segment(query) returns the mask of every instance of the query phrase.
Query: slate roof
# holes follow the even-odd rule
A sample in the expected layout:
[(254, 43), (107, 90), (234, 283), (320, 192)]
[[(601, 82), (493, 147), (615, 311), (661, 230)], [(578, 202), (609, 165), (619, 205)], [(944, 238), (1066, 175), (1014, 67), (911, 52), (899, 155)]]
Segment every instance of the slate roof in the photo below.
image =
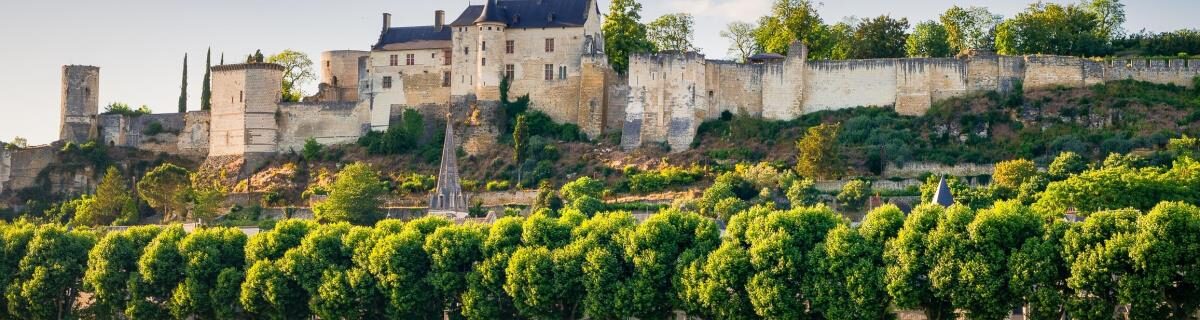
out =
[(945, 177), (941, 177), (938, 187), (931, 201), (943, 207), (948, 207), (954, 204), (954, 200), (951, 192), (948, 187)]
[(501, 9), (499, 9), (495, 3), (495, 0), (486, 0), (484, 7), (482, 10), (482, 12), (474, 22), (477, 23), (488, 22), (492, 22), (507, 23), (507, 20), (501, 16)]
[(400, 27), (389, 28), (386, 32), (382, 33), (379, 40), (371, 49), (378, 50), (389, 44), (404, 43), (422, 41), (451, 41), (452, 37), (452, 28), (443, 26), (439, 31), (436, 26), (428, 26)]
[(592, 5), (592, 0), (488, 0), (495, 1), (495, 7), (489, 7), (490, 11), (488, 17), (483, 17), (485, 5), (476, 5), (470, 6), (454, 21), (449, 25), (458, 27), (463, 26), (472, 26), (479, 20), (503, 22), (510, 28), (539, 28), (562, 27), (580, 27), (584, 25), (589, 14), (589, 10), (599, 9)]

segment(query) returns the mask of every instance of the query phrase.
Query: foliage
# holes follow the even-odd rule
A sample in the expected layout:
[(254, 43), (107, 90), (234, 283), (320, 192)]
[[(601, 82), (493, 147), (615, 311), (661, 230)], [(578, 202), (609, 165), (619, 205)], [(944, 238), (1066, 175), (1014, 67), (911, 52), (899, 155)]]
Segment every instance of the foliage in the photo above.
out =
[(1200, 54), (1200, 29), (1183, 29), (1179, 30), (1157, 33), (1145, 32), (1145, 30), (1119, 38), (1113, 40), (1114, 50), (1128, 52), (1145, 56), (1177, 56), (1181, 54), (1188, 56)]
[(1059, 180), (1065, 179), (1069, 176), (1080, 173), (1087, 169), (1087, 163), (1080, 155), (1074, 152), (1066, 151), (1056, 156), (1048, 168), (1047, 172), (1052, 179)]
[(687, 13), (673, 13), (663, 15), (646, 25), (647, 33), (646, 38), (658, 51), (691, 52), (699, 50), (694, 44), (695, 21), (692, 15)]
[(430, 152), (440, 155), (442, 138), (426, 136), (423, 116), (417, 111), (413, 109), (406, 109), (402, 116), (403, 124), (390, 126), (383, 132), (371, 131), (357, 140), (359, 145), (367, 148), (368, 153), (375, 155), (393, 155), (413, 151), (423, 154)]
[(974, 49), (983, 50), (989, 50), (993, 48), (994, 44), (996, 26), (1002, 22), (1002, 16), (990, 13), (986, 7), (972, 7), (964, 8), (957, 6), (952, 6), (940, 16), (940, 20), (946, 29), (951, 50), (957, 52)]
[(660, 169), (651, 171), (634, 173), (628, 176), (630, 191), (643, 194), (661, 191), (674, 186), (684, 186), (692, 184), (702, 178), (704, 173), (702, 169), (698, 167), (687, 169), (675, 166), (667, 166)]
[(901, 58), (906, 56), (906, 44), (908, 36), (907, 32), (909, 25), (907, 18), (894, 19), (886, 15), (882, 15), (877, 17), (864, 20), (854, 28), (853, 37), (853, 49), (850, 58), (857, 59), (892, 58)]
[(758, 22), (759, 27), (755, 30), (754, 35), (758, 47), (765, 52), (787, 54), (792, 43), (798, 41), (805, 45), (809, 48), (809, 59), (816, 59), (829, 58), (832, 47), (825, 39), (827, 26), (823, 22), (816, 10), (814, 3), (806, 0), (775, 0), (772, 5), (771, 13), (760, 18)]
[(187, 56), (186, 52), (183, 61), (182, 77), (181, 90), (178, 102), (178, 112), (183, 113), (187, 112), (187, 99), (188, 95), (187, 93), (188, 83), (187, 68), (188, 64), (187, 60)]
[(29, 241), (10, 282), (5, 290), (8, 314), (15, 318), (34, 319), (44, 319), (61, 318), (68, 315), (82, 286), (82, 277), (87, 267), (87, 253), (95, 243), (95, 235), (88, 231), (69, 231), (64, 227), (56, 225), (39, 226)]
[(485, 190), (490, 191), (507, 191), (512, 187), (508, 181), (498, 181), (492, 180), (494, 181), (488, 181), (485, 186)]
[(829, 178), (836, 177), (840, 172), (840, 161), (837, 148), (836, 138), (840, 129), (841, 124), (821, 124), (814, 127), (809, 128), (802, 139), (797, 142), (798, 154), (797, 167), (796, 172), (802, 176), (818, 178)]
[(382, 218), (383, 214), (379, 208), (382, 203), (381, 197), (386, 191), (386, 186), (380, 179), (379, 174), (366, 163), (356, 162), (345, 167), (341, 170), (332, 186), (328, 196), (325, 200), (313, 206), (314, 216), (321, 222), (348, 222), (361, 225), (369, 225)]
[(305, 96), (302, 88), (307, 82), (316, 80), (316, 74), (313, 68), (313, 63), (305, 53), (288, 49), (267, 58), (266, 62), (278, 64), (284, 67), (284, 73), (282, 83), (282, 101), (298, 102)]
[(848, 211), (856, 211), (862, 207), (870, 196), (870, 186), (868, 182), (859, 179), (855, 179), (846, 183), (836, 197), (837, 201), (848, 209)]
[(313, 137), (306, 139), (302, 149), (301, 154), (302, 158), (307, 161), (312, 161), (318, 159), (322, 156), (322, 145), (317, 142)]
[(1030, 5), (1026, 10), (1000, 24), (996, 29), (996, 46), (998, 53), (1010, 55), (1035, 54), (1035, 53), (1080, 56), (1099, 56), (1107, 53), (1107, 39), (1099, 29), (1100, 18), (1084, 7), (1072, 4), (1062, 5), (1051, 3), (1036, 3)]
[(1187, 157), (1178, 159), (1169, 169), (1153, 167), (1137, 168), (1126, 165), (1106, 166), (1085, 171), (1061, 181), (1050, 182), (1034, 207), (1045, 212), (1062, 213), (1072, 208), (1083, 215), (1104, 210), (1131, 208), (1142, 210), (1149, 210), (1162, 201), (1181, 201), (1195, 203), (1200, 192), (1196, 189), (1200, 176), (1200, 163)]
[(150, 114), (152, 113), (148, 106), (144, 105), (137, 109), (132, 109), (128, 104), (120, 102), (114, 102), (106, 105), (103, 114), (115, 114), (130, 117), (136, 117)]
[(948, 33), (945, 26), (936, 21), (925, 21), (915, 25), (913, 33), (907, 38), (905, 47), (907, 56), (912, 57), (946, 57), (951, 55), (950, 43), (948, 41)]
[(727, 54), (737, 62), (746, 63), (749, 57), (759, 51), (756, 45), (754, 37), (754, 32), (757, 26), (751, 23), (736, 21), (728, 24), (725, 29), (720, 32), (721, 37), (727, 39), (730, 43)]
[(163, 215), (163, 222), (186, 217), (186, 204), (189, 191), (191, 174), (188, 170), (170, 163), (165, 163), (145, 173), (144, 177), (137, 183), (138, 192), (142, 199), (157, 210)]
[(1036, 165), (1031, 161), (1023, 159), (1018, 159), (996, 163), (992, 177), (992, 184), (999, 187), (1014, 189), (1018, 188), (1023, 184), (1036, 176), (1038, 173)]
[(207, 111), (211, 109), (211, 68), (212, 64), (211, 53), (211, 47), (206, 52), (205, 72), (202, 81), (202, 91), (200, 100), (201, 110)]
[(602, 27), (602, 32), (605, 36), (604, 50), (614, 70), (620, 73), (625, 73), (628, 69), (630, 54), (649, 52), (654, 50), (654, 44), (649, 41), (647, 26), (640, 22), (641, 18), (640, 13), (643, 6), (635, 0), (613, 0), (609, 5), (609, 12), (605, 17)]
[(78, 210), (72, 220), (72, 225), (84, 225), (89, 226), (106, 225), (114, 223), (123, 224), (135, 223), (139, 217), (135, 200), (119, 170), (115, 167), (109, 167), (97, 188), (95, 196), (85, 210)]

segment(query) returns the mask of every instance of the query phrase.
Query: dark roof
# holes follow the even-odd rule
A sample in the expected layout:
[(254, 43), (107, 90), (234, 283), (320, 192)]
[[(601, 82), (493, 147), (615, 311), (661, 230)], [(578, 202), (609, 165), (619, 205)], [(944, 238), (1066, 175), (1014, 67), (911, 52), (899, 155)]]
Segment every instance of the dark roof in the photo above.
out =
[(474, 22), (477, 23), (490, 22), (507, 23), (507, 20), (503, 18), (501, 13), (502, 9), (501, 9), (495, 4), (495, 0), (487, 0), (482, 10), (482, 12)]
[(432, 25), (430, 26), (402, 27), (390, 28), (380, 36), (379, 41), (371, 48), (377, 50), (382, 49), (382, 47), (389, 44), (402, 43), (421, 41), (449, 41), (452, 39), (451, 28), (447, 27), (438, 28)]
[(945, 177), (942, 177), (939, 182), (939, 184), (935, 193), (933, 196), (932, 202), (939, 205), (943, 207), (948, 207), (954, 204), (954, 200), (952, 194), (947, 185)]
[(585, 24), (590, 11), (595, 8), (592, 4), (592, 0), (495, 0), (495, 8), (491, 8), (489, 17), (484, 17), (484, 5), (469, 6), (450, 26), (472, 26), (479, 20), (493, 21), (505, 23), (509, 28), (579, 27)]

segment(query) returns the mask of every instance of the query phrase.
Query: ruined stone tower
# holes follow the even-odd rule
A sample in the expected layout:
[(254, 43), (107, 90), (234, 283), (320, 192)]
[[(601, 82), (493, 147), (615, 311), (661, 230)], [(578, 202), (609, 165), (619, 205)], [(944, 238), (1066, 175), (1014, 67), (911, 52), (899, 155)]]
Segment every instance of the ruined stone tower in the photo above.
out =
[(283, 67), (273, 63), (253, 63), (212, 66), (212, 99), (209, 156), (240, 155), (238, 156), (268, 155), (277, 152), (278, 134), (277, 114), (282, 91), (281, 87)]
[(89, 140), (96, 136), (95, 129), (96, 117), (98, 113), (99, 67), (76, 65), (67, 65), (62, 67), (62, 88), (61, 109), (60, 140), (67, 142), (83, 142)]
[(468, 212), (467, 197), (462, 191), (459, 182), (459, 176), (457, 166), (457, 145), (453, 128), (453, 117), (447, 114), (447, 119), (442, 157), (437, 183), (437, 187), (430, 200), (429, 214), (445, 215), (458, 218), (465, 218)]

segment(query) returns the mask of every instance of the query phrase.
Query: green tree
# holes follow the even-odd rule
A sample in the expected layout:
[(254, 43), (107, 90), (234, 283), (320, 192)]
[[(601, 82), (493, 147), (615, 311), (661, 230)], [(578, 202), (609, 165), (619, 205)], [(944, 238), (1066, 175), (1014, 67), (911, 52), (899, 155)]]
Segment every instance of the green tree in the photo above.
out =
[(188, 170), (170, 163), (165, 163), (147, 172), (137, 184), (138, 193), (149, 205), (159, 211), (163, 216), (163, 221), (172, 221), (186, 216), (186, 206), (190, 183), (190, 174)]
[(211, 48), (208, 48), (206, 55), (206, 60), (205, 71), (202, 82), (201, 105), (201, 109), (206, 111), (211, 109), (211, 65)]
[(870, 186), (868, 182), (859, 179), (855, 179), (846, 183), (836, 197), (837, 201), (844, 206), (847, 210), (856, 211), (860, 209), (870, 195)]
[(525, 115), (522, 114), (517, 116), (513, 131), (514, 153), (514, 159), (518, 173), (518, 184), (522, 181), (522, 171), (523, 164), (526, 159), (526, 155), (528, 147), (529, 134), (529, 130)]
[(78, 211), (71, 224), (88, 226), (105, 225), (115, 223), (128, 224), (136, 222), (138, 215), (136, 204), (119, 170), (114, 167), (109, 167), (97, 188), (95, 196), (88, 210)]
[(814, 257), (818, 262), (820, 276), (816, 279), (814, 303), (828, 319), (883, 319), (891, 316), (890, 309), (891, 301), (885, 281), (886, 269), (883, 258), (884, 244), (896, 236), (904, 221), (904, 214), (894, 204), (877, 208), (866, 215), (861, 225), (855, 229), (841, 224), (830, 231)]
[(311, 138), (306, 139), (302, 149), (301, 154), (302, 158), (306, 161), (313, 161), (321, 158), (322, 145), (315, 140), (316, 139), (309, 137)]
[(463, 295), (468, 289), (468, 275), (472, 272), (475, 265), (483, 260), (483, 248), (485, 237), (484, 231), (481, 227), (474, 225), (457, 225), (439, 228), (426, 238), (424, 248), (429, 255), (431, 266), (429, 281), (438, 292), (438, 296), (442, 298), (441, 306), (448, 314), (457, 315), (462, 313), (462, 301)]
[(1067, 311), (1072, 318), (1096, 320), (1111, 319), (1117, 312), (1117, 307), (1124, 303), (1120, 295), (1133, 279), (1127, 275), (1134, 273), (1132, 261), (1128, 258), (1129, 246), (1134, 242), (1140, 211), (1129, 209), (1093, 213), (1088, 219), (1066, 231), (1062, 248), (1066, 264), (1070, 271), (1067, 283), (1073, 294), (1067, 297)]
[(1129, 257), (1134, 267), (1135, 273), (1127, 275), (1129, 284), (1122, 294), (1128, 301), (1130, 318), (1145, 319), (1183, 319), (1193, 317), (1200, 303), (1200, 281), (1193, 271), (1200, 269), (1200, 251), (1194, 250), (1200, 246), (1200, 239), (1194, 235), (1200, 234), (1200, 209), (1194, 205), (1180, 202), (1164, 202), (1157, 205), (1138, 221), (1138, 231), (1129, 249)]
[(93, 299), (89, 312), (93, 316), (99, 319), (120, 319), (130, 300), (130, 290), (128, 286), (133, 278), (137, 276), (137, 262), (144, 249), (160, 230), (158, 226), (138, 226), (126, 230), (109, 232), (88, 252), (87, 268), (83, 278), (84, 290), (92, 295)]
[(808, 128), (805, 134), (797, 143), (798, 153), (796, 174), (806, 177), (819, 178), (823, 179), (835, 177), (840, 174), (840, 155), (837, 146), (837, 139), (841, 124), (822, 124)]
[(1125, 5), (1118, 0), (1091, 0), (1083, 2), (1082, 6), (1096, 17), (1097, 21), (1097, 27), (1095, 31), (1096, 36), (1103, 40), (1108, 41), (1112, 40), (1123, 35), (1124, 33), (1123, 25), (1126, 20), (1125, 9)]
[(343, 221), (361, 225), (371, 224), (383, 217), (380, 208), (381, 202), (380, 198), (386, 191), (386, 187), (380, 179), (379, 174), (366, 163), (356, 162), (345, 167), (338, 173), (327, 199), (313, 206), (314, 216), (321, 222), (339, 222)]
[(1044, 54), (1098, 56), (1107, 53), (1107, 39), (1098, 36), (1099, 19), (1095, 14), (1082, 7), (1073, 4), (1063, 5), (1051, 3), (1036, 3), (1030, 5), (1026, 10), (1000, 24), (996, 30), (996, 48), (999, 53), (1013, 55), (1040, 53)]
[[(286, 48), (285, 50), (268, 58), (266, 62), (278, 64), (284, 67), (284, 73), (282, 83), (283, 101), (297, 102), (305, 96), (302, 88), (305, 84), (316, 79), (316, 75), (313, 69), (313, 63), (306, 54)], [(261, 52), (256, 52), (256, 59), (262, 62)]]
[(475, 265), (473, 269), (466, 277), (468, 289), (462, 296), (463, 307), (463, 315), (469, 319), (511, 319), (516, 318), (516, 311), (513, 299), (503, 290), (506, 282), (506, 272), (511, 254), (518, 248), (522, 240), (523, 220), (519, 217), (506, 217), (498, 220), (491, 225), (482, 247), (485, 260)]
[(172, 225), (161, 230), (148, 244), (137, 261), (137, 273), (131, 276), (129, 284), (130, 300), (124, 313), (127, 317), (135, 319), (157, 319), (169, 317), (169, 306), (174, 290), (184, 278), (185, 262), (180, 252), (178, 244), (187, 235), (180, 225)]
[(906, 41), (906, 52), (909, 57), (946, 57), (951, 55), (951, 47), (948, 38), (948, 33), (945, 26), (936, 21), (927, 21), (916, 24), (913, 32)]
[(188, 197), (191, 203), (191, 212), (190, 217), (197, 220), (201, 223), (208, 221), (212, 221), (216, 216), (226, 198), (229, 189), (219, 181), (208, 181), (198, 173), (193, 173), (190, 178), (191, 184)]
[(631, 292), (630, 301), (633, 315), (642, 319), (660, 318), (669, 315), (675, 310), (688, 310), (687, 301), (681, 301), (677, 293), (687, 292), (681, 281), (680, 267), (689, 265), (715, 249), (720, 243), (720, 236), (715, 223), (696, 214), (672, 209), (668, 209), (652, 216), (628, 234), (629, 241), (625, 246), (626, 255), (633, 267), (633, 276), (628, 282)]
[(810, 48), (810, 58), (828, 58), (827, 53), (824, 57), (819, 53), (828, 51), (830, 47), (824, 41), (826, 27), (817, 12), (813, 3), (807, 0), (775, 0), (770, 15), (760, 18), (755, 34), (757, 46), (765, 52), (787, 54), (793, 42), (799, 41)]
[(241, 283), (239, 301), (248, 314), (267, 319), (301, 319), (309, 316), (309, 309), (305, 306), (304, 290), (296, 286), (279, 267), (278, 261), (260, 260), (253, 263), (246, 271), (245, 280)]
[(5, 293), (9, 315), (22, 319), (59, 319), (73, 317), (75, 300), (82, 287), (82, 279), (87, 266), (88, 252), (96, 242), (94, 233), (87, 231), (69, 231), (60, 225), (44, 225), (39, 227), (28, 244), (27, 251), (21, 259), (11, 282), (7, 286)]
[(894, 19), (887, 15), (882, 15), (877, 17), (862, 21), (854, 30), (853, 34), (854, 40), (854, 48), (852, 58), (861, 59), (890, 58), (900, 58), (905, 57), (905, 48), (908, 35), (909, 22), (906, 18)]
[(183, 61), (182, 81), (181, 86), (181, 92), (179, 97), (178, 106), (178, 112), (181, 113), (187, 112), (187, 86), (188, 88), (187, 79), (187, 56), (186, 52)]
[(1057, 180), (1062, 180), (1067, 178), (1072, 175), (1079, 174), (1087, 169), (1087, 161), (1077, 153), (1069, 151), (1065, 151), (1056, 156), (1055, 158), (1049, 166), (1047, 172), (1052, 179)]
[(624, 73), (628, 70), (630, 54), (649, 52), (654, 51), (654, 44), (647, 39), (647, 27), (640, 22), (642, 5), (635, 0), (614, 0), (609, 5), (609, 13), (605, 17), (602, 27), (605, 42), (604, 49), (614, 70), (620, 73)]
[(819, 201), (820, 192), (815, 188), (815, 182), (811, 179), (805, 178), (794, 181), (788, 188), (786, 192), (786, 196), (793, 208), (798, 207), (816, 205)]
[(1022, 159), (1003, 161), (996, 164), (994, 170), (992, 177), (992, 182), (995, 186), (1012, 189), (1017, 189), (1024, 183), (1035, 177), (1038, 173), (1036, 165), (1031, 161)]
[[(170, 302), (171, 315), (179, 319), (192, 317), (201, 318), (217, 318), (218, 306), (222, 304), (213, 294), (219, 292), (230, 292), (241, 284), (237, 282), (221, 281), (223, 273), (228, 278), (228, 272), (244, 269), (246, 236), (243, 232), (236, 228), (201, 228), (185, 236), (178, 244), (178, 250), (183, 262), (184, 277), (178, 286), (174, 288)], [(234, 313), (229, 310), (223, 310), (225, 314)]]
[[(410, 222), (401, 233), (387, 236), (379, 240), (369, 256), (369, 264), (368, 269), (377, 279), (386, 301), (385, 313), (388, 318), (421, 319), (432, 319), (441, 318), (442, 310), (441, 298), (429, 277), (431, 269), (429, 254), (423, 250), (426, 234)], [(445, 219), (435, 224), (430, 224), (428, 232), (433, 232), (437, 226), (446, 225)]]
[(1178, 138), (1173, 138), (1168, 140), (1167, 146), (1167, 150), (1179, 157), (1186, 157), (1197, 158), (1197, 153), (1200, 152), (1200, 140), (1194, 137), (1190, 137), (1185, 134)]
[(685, 13), (675, 13), (664, 15), (647, 24), (647, 40), (652, 43), (657, 50), (664, 51), (689, 52), (700, 50), (694, 44), (693, 40), (694, 36), (695, 23), (692, 15)]
[(727, 39), (731, 44), (726, 53), (738, 62), (742, 63), (746, 63), (749, 57), (758, 51), (754, 36), (754, 32), (757, 27), (755, 24), (744, 22), (736, 21), (728, 24), (725, 30), (720, 31), (720, 36)]
[(1002, 16), (991, 13), (984, 7), (972, 7), (964, 8), (957, 6), (953, 6), (940, 16), (940, 20), (946, 29), (951, 50), (957, 53), (972, 49), (985, 50), (990, 50), (994, 48), (995, 30), (1002, 20)]
[(936, 261), (931, 255), (929, 235), (938, 227), (938, 223), (943, 219), (944, 209), (936, 204), (923, 204), (914, 209), (904, 222), (895, 239), (887, 242), (884, 257), (887, 266), (886, 279), (888, 293), (899, 308), (922, 310), (928, 319), (935, 320), (954, 319), (954, 313), (949, 298), (932, 286), (930, 275)]

